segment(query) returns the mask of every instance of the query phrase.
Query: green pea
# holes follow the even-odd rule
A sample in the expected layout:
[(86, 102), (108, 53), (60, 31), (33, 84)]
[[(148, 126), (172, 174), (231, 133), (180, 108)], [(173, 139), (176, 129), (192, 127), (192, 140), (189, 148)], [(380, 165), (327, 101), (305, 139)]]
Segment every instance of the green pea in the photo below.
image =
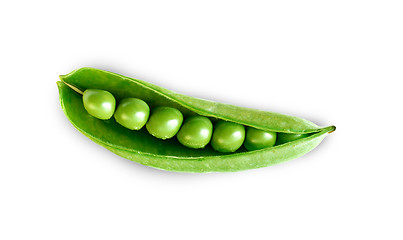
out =
[(183, 115), (178, 109), (170, 107), (158, 107), (153, 109), (152, 113), (146, 125), (148, 132), (152, 135), (157, 138), (163, 139), (167, 139), (171, 138), (176, 135), (180, 128), (183, 121)]
[(178, 141), (185, 146), (191, 148), (202, 148), (206, 146), (210, 142), (212, 135), (213, 130), (213, 126), (211, 122), (207, 117), (201, 116), (193, 116), (187, 119), (186, 119), (184, 123), (178, 133), (177, 136)]
[(240, 148), (244, 142), (245, 136), (245, 130), (244, 126), (236, 123), (224, 121), (219, 121), (215, 126), (211, 142), (212, 147), (216, 150), (222, 152), (233, 152)]
[(110, 119), (113, 115), (115, 110), (116, 102), (114, 96), (110, 93), (106, 91), (97, 89), (88, 89), (84, 91), (83, 96), (83, 101), (84, 107), (89, 114), (96, 118), (104, 120)]
[(247, 128), (246, 136), (244, 144), (245, 148), (250, 151), (255, 150), (261, 149), (274, 146), (276, 142), (277, 135), (276, 132), (265, 131), (250, 127)]
[(277, 145), (293, 141), (309, 136), (311, 134), (298, 134), (282, 133), (278, 133), (277, 136), (277, 140), (276, 145)]
[[(81, 68), (60, 77), (61, 81), (57, 82), (60, 96), (60, 102), (67, 119), (82, 133), (90, 139), (114, 153), (128, 159), (154, 168), (182, 172), (231, 172), (270, 166), (302, 156), (317, 147), (320, 142), (331, 133), (335, 131), (335, 125), (322, 128), (311, 122), (301, 118), (284, 115), (272, 112), (268, 112), (199, 99), (177, 93), (149, 83), (114, 73), (92, 68)], [(209, 146), (201, 149), (196, 149), (185, 147), (177, 141), (162, 141), (147, 133), (145, 129), (138, 131), (132, 131), (117, 125), (115, 121), (103, 121), (89, 115), (83, 106), (82, 91), (88, 88), (98, 88), (113, 92), (116, 99), (122, 99), (126, 97), (135, 97), (159, 106), (173, 106), (186, 116), (191, 116), (198, 114), (210, 118), (225, 119), (229, 122), (243, 124), (239, 127), (245, 130), (243, 126), (247, 126), (258, 129), (276, 129), (276, 132), (284, 132), (296, 134), (303, 133), (310, 133), (307, 137), (275, 147), (269, 147), (255, 151), (237, 151), (233, 154), (229, 153), (223, 154)], [(216, 124), (213, 134), (216, 138), (232, 140), (231, 136), (227, 138)], [(282, 141), (284, 134), (280, 134), (278, 142)], [(231, 143), (224, 141), (225, 145)], [(152, 113), (157, 112), (153, 108)]]
[(121, 100), (118, 106), (114, 115), (115, 120), (120, 124), (125, 127), (132, 130), (138, 130), (142, 128), (146, 123), (149, 117), (150, 109), (148, 105), (142, 100), (135, 98), (126, 98)]

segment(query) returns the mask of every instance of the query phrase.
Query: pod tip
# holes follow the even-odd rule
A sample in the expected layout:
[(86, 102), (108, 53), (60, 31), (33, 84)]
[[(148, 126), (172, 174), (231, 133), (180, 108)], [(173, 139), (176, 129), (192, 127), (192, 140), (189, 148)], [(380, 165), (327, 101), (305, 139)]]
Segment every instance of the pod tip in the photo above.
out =
[(335, 131), (336, 130), (336, 126), (332, 125), (331, 127), (330, 125), (330, 131), (328, 132), (329, 134)]

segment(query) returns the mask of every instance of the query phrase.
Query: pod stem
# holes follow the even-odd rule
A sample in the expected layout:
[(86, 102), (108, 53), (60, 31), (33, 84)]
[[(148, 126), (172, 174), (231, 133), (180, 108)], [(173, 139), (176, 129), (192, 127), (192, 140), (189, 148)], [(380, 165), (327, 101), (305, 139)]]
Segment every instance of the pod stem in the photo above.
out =
[(62, 82), (72, 89), (73, 90), (82, 95), (83, 95), (84, 92), (78, 88), (70, 84), (65, 82), (65, 81), (62, 80)]

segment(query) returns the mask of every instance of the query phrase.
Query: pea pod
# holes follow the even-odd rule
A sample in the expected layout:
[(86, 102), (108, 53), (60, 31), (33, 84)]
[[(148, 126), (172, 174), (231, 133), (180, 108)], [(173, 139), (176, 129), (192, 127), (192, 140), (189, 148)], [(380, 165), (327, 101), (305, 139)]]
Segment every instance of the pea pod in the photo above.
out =
[[(57, 82), (59, 90), (61, 105), (68, 119), (79, 131), (98, 144), (123, 157), (141, 164), (160, 169), (182, 172), (230, 172), (265, 167), (302, 156), (313, 149), (331, 132), (335, 130), (334, 126), (321, 128), (311, 122), (301, 118), (270, 112), (234, 106), (196, 98), (180, 94), (146, 82), (117, 74), (93, 68), (82, 68), (65, 75), (60, 76), (61, 81)], [(83, 91), (89, 89), (98, 89), (110, 92), (119, 101), (125, 98), (138, 98), (146, 102), (151, 108), (161, 106), (173, 107), (181, 111), (185, 118), (194, 115), (200, 115), (208, 117), (213, 120), (224, 120), (266, 131), (283, 133), (308, 134), (307, 137), (276, 146), (258, 150), (248, 151), (243, 147), (233, 153), (223, 153), (216, 151), (209, 145), (201, 149), (194, 149), (183, 146), (174, 138), (164, 140), (158, 139), (150, 135), (145, 128), (135, 131), (130, 130), (120, 125), (112, 118), (108, 120), (102, 120), (94, 118), (87, 113), (83, 105), (82, 96), (76, 91)]]

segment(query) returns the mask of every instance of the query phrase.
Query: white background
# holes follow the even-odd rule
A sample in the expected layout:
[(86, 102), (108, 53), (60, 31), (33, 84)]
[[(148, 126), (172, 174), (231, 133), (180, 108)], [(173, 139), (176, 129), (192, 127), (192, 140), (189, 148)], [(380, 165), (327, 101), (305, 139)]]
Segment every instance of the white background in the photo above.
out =
[[(1, 130), (0, 193), (0, 239), (294, 239), (403, 239), (403, 200), (402, 193), (403, 173), (402, 140), (403, 10), (402, 1), (214, 1), (6, 1), (0, 7)], [(61, 110), (56, 83), (58, 76), (84, 66), (100, 68), (150, 82), (187, 95), (248, 107), (284, 113), (305, 118), (323, 126), (335, 124), (338, 130), (331, 134), (312, 152), (296, 160), (271, 167), (234, 173), (191, 174), (166, 172), (146, 167), (119, 157), (92, 142), (72, 127)]]

